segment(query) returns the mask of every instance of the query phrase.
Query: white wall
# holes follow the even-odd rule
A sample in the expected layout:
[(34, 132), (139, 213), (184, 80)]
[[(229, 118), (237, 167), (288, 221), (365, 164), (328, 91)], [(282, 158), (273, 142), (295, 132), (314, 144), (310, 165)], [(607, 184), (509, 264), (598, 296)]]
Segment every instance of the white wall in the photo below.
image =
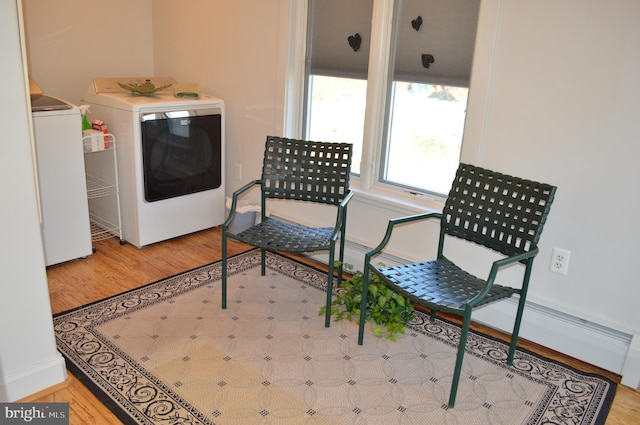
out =
[(0, 260), (0, 401), (4, 402), (16, 400), (64, 381), (66, 377), (65, 361), (56, 350), (46, 276), (35, 188), (35, 176), (30, 129), (30, 111), (27, 102), (25, 68), (23, 64), (24, 51), (21, 45), (19, 3), (8, 0), (0, 2), (0, 48), (3, 60), (0, 88), (4, 101), (0, 103), (0, 191), (3, 197), (0, 219), (3, 224)]
[[(639, 231), (634, 213), (640, 208), (640, 192), (636, 187), (640, 172), (635, 163), (640, 156), (638, 118), (640, 59), (636, 48), (640, 35), (640, 3), (634, 0), (483, 0), (497, 5), (496, 44), (486, 51), (492, 54), (482, 79), (487, 82), (485, 103), (470, 106), (470, 118), (476, 119), (482, 110), (478, 132), (468, 136), (482, 139), (469, 159), (488, 167), (555, 184), (560, 188), (540, 244), (542, 251), (533, 273), (530, 299), (541, 306), (572, 314), (579, 321), (603, 323), (612, 330), (631, 335), (640, 327), (640, 290), (633, 265)], [(93, 77), (141, 73), (175, 76), (180, 82), (198, 81), (203, 91), (225, 98), (227, 106), (227, 192), (258, 176), (265, 135), (282, 134), (289, 0), (195, 0), (187, 2), (160, 0), (106, 2), (71, 0), (56, 0), (56, 10), (45, 0), (26, 0), (32, 74), (46, 89), (74, 101)], [(350, 208), (348, 238), (369, 246), (377, 243), (388, 218), (416, 210), (359, 196)], [(89, 32), (78, 46), (76, 38), (58, 41), (65, 47), (52, 56), (45, 48), (48, 42), (91, 15), (85, 12), (98, 4), (117, 26), (116, 42), (98, 59), (100, 66), (96, 68), (91, 61), (77, 62), (77, 51), (86, 52), (113, 42), (101, 31)], [(591, 348), (577, 341), (548, 342), (545, 329), (524, 326), (523, 336), (591, 362)], [(548, 267), (553, 246), (572, 251), (568, 276), (549, 273)], [(395, 254), (412, 258), (421, 244), (397, 243)], [(154, 51), (140, 60), (124, 44)], [(232, 174), (235, 163), (243, 165), (243, 180), (234, 180)], [(152, 9), (152, 25), (129, 18), (148, 16)], [(75, 78), (70, 78), (65, 63), (73, 64)], [(461, 251), (472, 264), (475, 258)], [(616, 364), (604, 366), (620, 370)], [(46, 32), (37, 27), (47, 24)]]
[(243, 181), (259, 178), (264, 144), (266, 135), (281, 135), (283, 126), (284, 70), (286, 55), (288, 0), (236, 0), (232, 2), (221, 0), (197, 0), (186, 2), (177, 2), (170, 0), (154, 0), (153, 6), (154, 44), (154, 68), (156, 75), (172, 75), (180, 82), (198, 82), (202, 91), (215, 95), (225, 100), (226, 107), (227, 191), (240, 187), (241, 181), (233, 179), (234, 163), (240, 163), (243, 169)]
[[(640, 179), (638, 111), (640, 63), (636, 40), (640, 39), (640, 3), (634, 0), (590, 1), (540, 1), (505, 1), (492, 95), (486, 129), (486, 141), (482, 156), (484, 165), (557, 184), (559, 188), (542, 241), (544, 254), (538, 262), (531, 295), (544, 304), (558, 306), (580, 316), (596, 320), (631, 333), (640, 325), (640, 310), (637, 306), (640, 295), (634, 264), (637, 251), (635, 241), (640, 234), (640, 226), (635, 218), (640, 204), (640, 193), (635, 186)], [(572, 252), (568, 276), (547, 272), (552, 247), (564, 247)]]
[(30, 76), (39, 84), (45, 93), (78, 104), (95, 77), (145, 76), (153, 74), (152, 11), (152, 0), (55, 0), (23, 0)]

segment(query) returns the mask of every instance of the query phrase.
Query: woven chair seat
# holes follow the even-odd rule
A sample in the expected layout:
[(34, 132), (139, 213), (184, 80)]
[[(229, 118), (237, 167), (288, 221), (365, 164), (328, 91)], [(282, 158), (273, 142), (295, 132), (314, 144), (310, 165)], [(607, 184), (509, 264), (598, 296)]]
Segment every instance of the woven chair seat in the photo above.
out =
[(237, 239), (245, 243), (272, 251), (289, 252), (308, 252), (322, 249), (326, 250), (330, 243), (330, 238), (334, 229), (331, 227), (315, 228), (286, 222), (272, 218), (266, 218), (264, 221), (238, 234)]
[[(453, 309), (461, 309), (485, 287), (486, 281), (476, 277), (462, 269), (452, 262), (446, 259), (439, 259), (432, 261), (408, 264), (379, 269), (377, 270), (387, 278), (390, 283), (396, 286), (397, 290), (412, 300), (428, 307), (444, 310)], [(501, 299), (511, 297), (515, 292), (513, 288), (494, 284), (489, 292), (477, 305), (483, 305)]]

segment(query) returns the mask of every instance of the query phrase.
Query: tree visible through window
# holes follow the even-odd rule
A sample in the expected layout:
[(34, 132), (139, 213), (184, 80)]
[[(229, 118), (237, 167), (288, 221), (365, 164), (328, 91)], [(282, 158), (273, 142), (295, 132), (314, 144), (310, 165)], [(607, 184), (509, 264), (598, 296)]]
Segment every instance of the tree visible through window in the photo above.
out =
[(384, 163), (386, 167), (381, 177), (383, 181), (404, 186), (412, 189), (442, 194), (448, 193), (460, 158), (468, 92), (468, 88), (401, 82), (394, 82), (393, 101), (392, 106), (393, 116)]

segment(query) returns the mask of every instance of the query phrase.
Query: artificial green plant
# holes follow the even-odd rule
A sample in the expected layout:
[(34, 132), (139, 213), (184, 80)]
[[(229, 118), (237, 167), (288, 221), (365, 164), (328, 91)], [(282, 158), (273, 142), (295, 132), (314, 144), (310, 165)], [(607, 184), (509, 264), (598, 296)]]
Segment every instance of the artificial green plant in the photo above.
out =
[[(395, 341), (399, 334), (404, 334), (405, 326), (413, 319), (414, 307), (409, 299), (389, 289), (377, 275), (371, 274), (368, 286), (367, 309), (367, 320), (371, 320), (375, 324), (372, 330), (375, 335), (379, 337), (385, 336), (390, 340)], [(342, 282), (336, 298), (332, 303), (331, 314), (336, 321), (345, 320), (359, 322), (362, 297), (363, 277), (363, 272), (357, 271), (352, 273), (350, 278)], [(351, 273), (354, 267), (346, 262), (343, 267)], [(325, 315), (326, 305), (320, 309), (319, 315)]]

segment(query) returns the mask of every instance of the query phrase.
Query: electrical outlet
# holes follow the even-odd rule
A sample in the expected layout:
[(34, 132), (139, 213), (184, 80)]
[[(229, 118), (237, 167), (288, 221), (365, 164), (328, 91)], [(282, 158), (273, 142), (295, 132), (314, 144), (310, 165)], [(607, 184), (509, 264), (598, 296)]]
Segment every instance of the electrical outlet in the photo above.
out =
[(234, 166), (234, 179), (238, 180), (242, 180), (242, 165), (239, 163), (235, 163)]
[(550, 267), (550, 271), (561, 274), (567, 275), (570, 257), (571, 252), (565, 249), (558, 248), (554, 248), (552, 252)]

